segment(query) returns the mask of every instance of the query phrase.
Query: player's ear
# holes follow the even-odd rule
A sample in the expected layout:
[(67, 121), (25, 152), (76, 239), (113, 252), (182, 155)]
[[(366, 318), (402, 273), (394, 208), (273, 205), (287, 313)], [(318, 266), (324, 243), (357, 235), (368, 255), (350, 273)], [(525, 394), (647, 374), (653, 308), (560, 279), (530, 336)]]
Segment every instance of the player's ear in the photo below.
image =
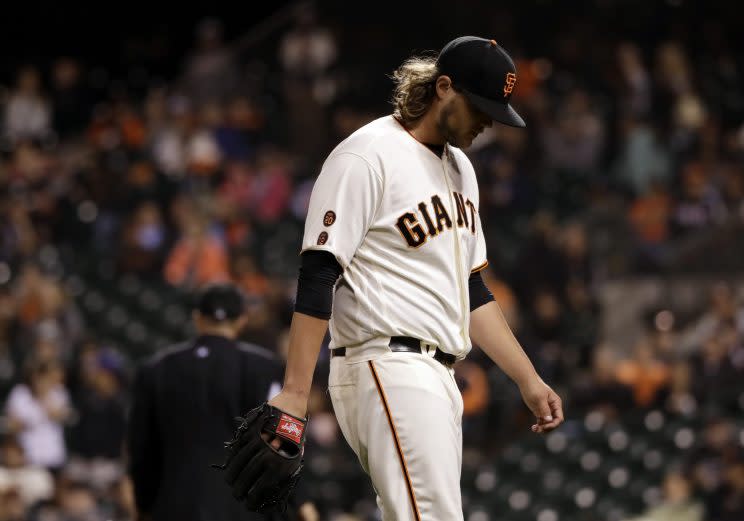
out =
[(450, 95), (454, 91), (452, 83), (450, 76), (442, 75), (437, 78), (435, 85), (437, 96), (440, 99), (444, 99)]

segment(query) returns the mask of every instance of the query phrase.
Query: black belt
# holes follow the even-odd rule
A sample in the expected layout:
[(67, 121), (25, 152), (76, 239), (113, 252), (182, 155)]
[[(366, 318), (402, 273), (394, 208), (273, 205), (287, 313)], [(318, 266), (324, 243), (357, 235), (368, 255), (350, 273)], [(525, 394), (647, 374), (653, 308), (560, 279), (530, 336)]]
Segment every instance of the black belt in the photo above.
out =
[[(411, 337), (396, 336), (391, 337), (389, 346), (392, 352), (406, 352), (427, 353), (427, 348), (422, 348), (421, 341)], [(444, 365), (449, 367), (457, 361), (455, 355), (443, 352), (438, 348), (436, 348), (433, 358)], [(339, 347), (331, 351), (331, 357), (346, 356), (346, 347)]]

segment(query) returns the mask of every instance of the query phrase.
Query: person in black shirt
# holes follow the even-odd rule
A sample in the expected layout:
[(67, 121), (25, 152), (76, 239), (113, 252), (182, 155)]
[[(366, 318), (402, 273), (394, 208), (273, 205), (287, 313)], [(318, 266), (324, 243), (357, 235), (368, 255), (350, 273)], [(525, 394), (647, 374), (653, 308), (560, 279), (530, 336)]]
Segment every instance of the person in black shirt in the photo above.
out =
[(127, 432), (129, 467), (140, 521), (190, 521), (314, 520), (318, 517), (313, 505), (304, 501), (300, 508), (292, 504), (286, 514), (269, 516), (250, 513), (234, 498), (221, 473), (214, 471), (209, 465), (223, 460), (223, 441), (232, 437), (235, 427), (234, 419), (267, 400), (280, 390), (280, 366), (273, 353), (259, 346), (235, 341), (245, 322), (243, 297), (233, 285), (212, 285), (202, 292), (192, 316), (199, 337), (163, 350), (141, 366), (136, 376)]

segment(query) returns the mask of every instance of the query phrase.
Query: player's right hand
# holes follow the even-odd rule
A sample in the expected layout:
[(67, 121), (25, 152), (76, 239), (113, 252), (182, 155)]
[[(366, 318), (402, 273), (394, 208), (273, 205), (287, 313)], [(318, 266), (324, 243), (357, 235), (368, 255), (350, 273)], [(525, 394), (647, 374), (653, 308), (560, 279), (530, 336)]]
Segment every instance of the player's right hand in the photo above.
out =
[(563, 422), (564, 418), (561, 399), (543, 380), (538, 377), (524, 386), (520, 386), (520, 391), (524, 401), (536, 417), (537, 423), (532, 425), (531, 431), (538, 433), (543, 433), (551, 431), (556, 428)]

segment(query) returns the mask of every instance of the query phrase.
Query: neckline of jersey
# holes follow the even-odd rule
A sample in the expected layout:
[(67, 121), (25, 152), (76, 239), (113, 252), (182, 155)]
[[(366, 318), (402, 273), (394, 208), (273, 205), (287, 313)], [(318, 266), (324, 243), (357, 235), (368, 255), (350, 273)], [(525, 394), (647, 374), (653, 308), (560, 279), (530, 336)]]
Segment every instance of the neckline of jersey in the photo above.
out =
[[(436, 157), (440, 160), (444, 158), (436, 154), (429, 146), (440, 146), (438, 145), (429, 145), (417, 139), (407, 127), (395, 116), (393, 118), (408, 135), (417, 143), (423, 146)], [(448, 154), (447, 145), (446, 142), (443, 146), (443, 155)]]

